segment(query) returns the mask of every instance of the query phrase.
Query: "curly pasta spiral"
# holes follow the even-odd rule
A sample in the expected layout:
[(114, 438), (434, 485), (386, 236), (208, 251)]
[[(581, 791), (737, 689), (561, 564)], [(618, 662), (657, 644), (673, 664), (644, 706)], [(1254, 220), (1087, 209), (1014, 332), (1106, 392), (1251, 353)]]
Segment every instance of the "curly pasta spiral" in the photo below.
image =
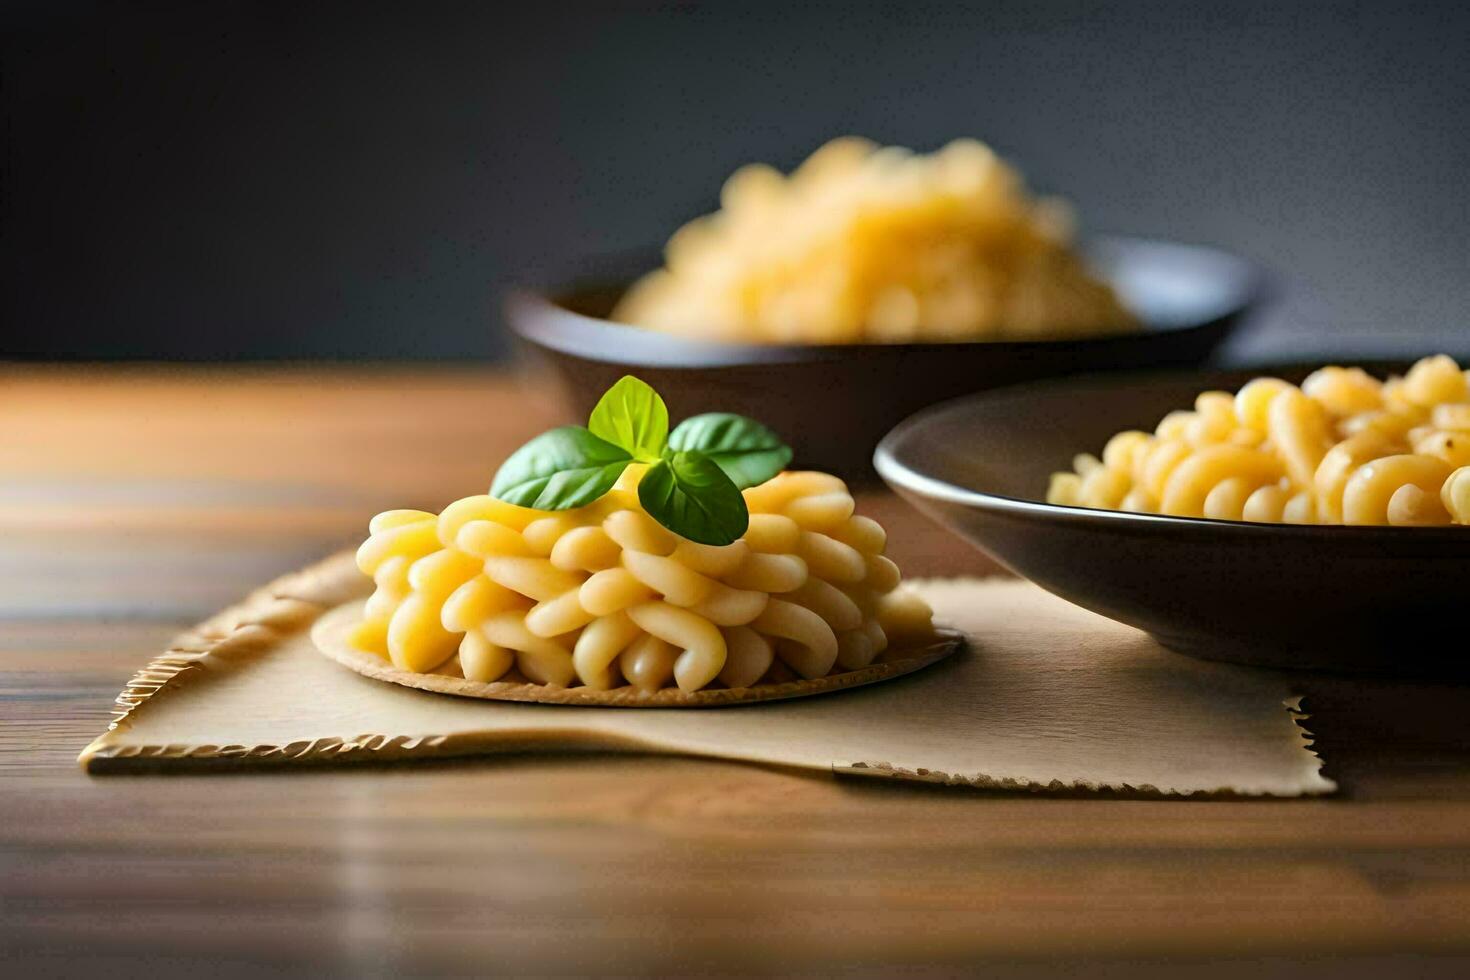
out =
[(1198, 396), (1193, 410), (1170, 413), (1151, 433), (1128, 431), (1112, 437), (1100, 458), (1085, 454), (1075, 458), (1072, 471), (1054, 474), (1046, 496), (1049, 503), (1219, 519), (1310, 524), (1413, 525), (1470, 524), (1470, 379), (1450, 357), (1440, 355), (1419, 360), (1405, 375), (1380, 382), (1358, 368), (1325, 367), (1308, 376), (1299, 387), (1275, 378), (1255, 378), (1234, 395), (1209, 391)]
[(930, 630), (930, 612), (922, 600), (899, 589), (899, 570), (882, 554), (887, 538), (878, 523), (854, 513), (854, 502), (842, 480), (816, 472), (789, 472), (744, 491), (751, 522), (743, 538), (723, 547), (696, 544), (663, 528), (640, 508), (635, 490), (641, 468), (631, 467), (614, 490), (588, 507), (562, 512), (535, 511), (479, 495), (454, 502), (438, 514), (400, 509), (377, 515), (357, 555), (359, 567), (377, 584), (351, 642), (415, 673), (439, 672), (484, 682), (502, 679), (514, 669), (534, 683), (607, 689), (627, 684), (649, 691), (672, 685), (689, 692), (717, 683), (744, 688), (766, 679), (811, 678), (870, 665), (894, 636), (922, 635)]

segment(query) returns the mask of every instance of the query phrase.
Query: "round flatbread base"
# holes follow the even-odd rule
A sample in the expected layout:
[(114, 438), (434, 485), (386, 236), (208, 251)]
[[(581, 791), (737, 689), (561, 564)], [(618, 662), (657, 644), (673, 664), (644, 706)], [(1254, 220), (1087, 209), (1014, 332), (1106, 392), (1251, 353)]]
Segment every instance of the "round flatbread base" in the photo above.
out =
[(755, 685), (747, 688), (707, 688), (689, 693), (672, 687), (649, 692), (628, 685), (604, 691), (583, 687), (564, 688), (528, 682), (513, 671), (507, 680), (479, 682), (445, 674), (418, 673), (401, 669), (382, 657), (354, 648), (346, 641), (353, 627), (361, 621), (362, 601), (343, 604), (323, 615), (312, 628), (312, 641), (320, 653), (368, 677), (426, 691), (482, 699), (586, 706), (639, 708), (711, 707), (813, 696), (875, 683), (922, 669), (956, 652), (963, 644), (963, 633), (937, 628), (932, 640), (886, 650), (881, 660), (867, 667), (814, 679)]

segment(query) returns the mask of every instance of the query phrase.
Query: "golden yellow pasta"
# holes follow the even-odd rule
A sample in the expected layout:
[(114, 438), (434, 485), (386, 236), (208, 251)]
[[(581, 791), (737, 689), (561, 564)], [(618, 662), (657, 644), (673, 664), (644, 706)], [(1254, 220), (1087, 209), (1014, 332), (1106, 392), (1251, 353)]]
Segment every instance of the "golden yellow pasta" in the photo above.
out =
[(1306, 378), (1299, 387), (1275, 378), (1253, 379), (1237, 393), (1207, 392), (1198, 397), (1193, 411), (1172, 412), (1150, 433), (1129, 430), (1112, 437), (1099, 458), (1084, 453), (1074, 460), (1073, 471), (1053, 474), (1046, 498), (1049, 503), (1219, 519), (1307, 524), (1392, 525), (1470, 525), (1470, 380), (1452, 358), (1442, 355), (1421, 359), (1404, 375), (1381, 382), (1357, 368), (1324, 367)]
[(1137, 324), (1109, 286), (1091, 276), (1071, 247), (1071, 215), (1059, 201), (1030, 198), (1019, 174), (978, 141), (958, 140), (928, 156), (851, 137), (825, 144), (788, 177), (761, 163), (743, 167), (727, 180), (721, 194), (721, 210), (683, 226), (666, 244), (665, 267), (642, 278), (622, 300), (612, 317), (629, 324), (710, 339), (783, 343), (946, 341), (1074, 336), (1130, 330)]
[(440, 673), (485, 682), (516, 676), (535, 683), (608, 689), (628, 684), (645, 690), (751, 686), (767, 678), (814, 677), (868, 666), (894, 638), (928, 634), (929, 608), (916, 596), (900, 591), (897, 568), (882, 554), (887, 540), (880, 525), (854, 513), (853, 499), (841, 479), (817, 472), (785, 472), (743, 491), (750, 523), (744, 536), (724, 546), (702, 545), (667, 530), (647, 514), (636, 491), (648, 467), (633, 463), (608, 493), (584, 507), (553, 512), (518, 506), (484, 495), (452, 502), (441, 514), (396, 509), (376, 516), (358, 553), (359, 567), (377, 584), (350, 642), (408, 671)]

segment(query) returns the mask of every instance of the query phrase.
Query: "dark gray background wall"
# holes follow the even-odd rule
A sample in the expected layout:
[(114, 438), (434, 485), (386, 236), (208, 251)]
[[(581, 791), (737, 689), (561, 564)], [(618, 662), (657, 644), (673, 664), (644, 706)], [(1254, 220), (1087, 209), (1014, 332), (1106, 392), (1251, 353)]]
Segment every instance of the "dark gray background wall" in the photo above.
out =
[(0, 191), (0, 355), (27, 357), (496, 357), (507, 347), (493, 312), (496, 291), (509, 280), (574, 274), (590, 256), (659, 242), (681, 221), (709, 209), (724, 175), (753, 158), (790, 166), (827, 137), (852, 132), (928, 150), (956, 135), (978, 135), (1023, 166), (1037, 188), (1071, 196), (1088, 227), (1216, 243), (1250, 254), (1288, 274), (1285, 306), (1237, 354), (1470, 350), (1470, 4), (1177, 1), (1124, 3), (1042, 2), (745, 5), (357, 3), (10, 3), (3, 15), (3, 187)]

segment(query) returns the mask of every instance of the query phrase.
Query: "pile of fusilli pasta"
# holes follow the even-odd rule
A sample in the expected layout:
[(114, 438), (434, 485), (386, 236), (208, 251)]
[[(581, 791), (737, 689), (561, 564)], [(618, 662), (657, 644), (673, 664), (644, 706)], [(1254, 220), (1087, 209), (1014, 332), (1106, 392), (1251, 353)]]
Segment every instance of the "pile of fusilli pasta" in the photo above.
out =
[(609, 689), (627, 684), (650, 691), (671, 685), (690, 692), (718, 682), (732, 688), (861, 668), (873, 662), (894, 636), (928, 634), (931, 614), (921, 598), (899, 590), (899, 569), (882, 554), (887, 538), (878, 523), (854, 513), (854, 501), (840, 479), (816, 472), (785, 473), (743, 492), (751, 517), (745, 537), (723, 547), (696, 544), (660, 526), (640, 508), (635, 487), (642, 467), (631, 466), (615, 489), (586, 508), (554, 512), (525, 509), (483, 495), (458, 500), (438, 515), (409, 509), (383, 512), (370, 523), (371, 535), (358, 551), (358, 565), (377, 585), (350, 642), (409, 671), (445, 673), (485, 683), (516, 675), (538, 684)]
[(763, 164), (748, 165), (731, 176), (722, 190), (720, 211), (687, 224), (667, 242), (664, 268), (647, 275), (632, 288), (612, 315), (622, 322), (689, 335), (736, 341), (802, 343), (938, 341), (1074, 336), (1131, 329), (1137, 324), (1108, 286), (1092, 277), (1069, 247), (1071, 217), (1059, 202), (1028, 197), (1021, 176), (979, 141), (959, 140), (928, 156), (852, 137), (830, 141), (788, 177)]
[(1171, 412), (1152, 433), (1126, 431), (1111, 438), (1100, 459), (1086, 454), (1076, 457), (1073, 472), (1054, 474), (1046, 497), (1050, 503), (1217, 519), (1312, 524), (1391, 525), (1470, 524), (1470, 381), (1453, 359), (1440, 355), (1419, 360), (1405, 375), (1381, 382), (1357, 368), (1323, 367), (1296, 386), (1275, 378), (1256, 378), (1235, 394), (1208, 391), (1197, 398), (1194, 411)]

